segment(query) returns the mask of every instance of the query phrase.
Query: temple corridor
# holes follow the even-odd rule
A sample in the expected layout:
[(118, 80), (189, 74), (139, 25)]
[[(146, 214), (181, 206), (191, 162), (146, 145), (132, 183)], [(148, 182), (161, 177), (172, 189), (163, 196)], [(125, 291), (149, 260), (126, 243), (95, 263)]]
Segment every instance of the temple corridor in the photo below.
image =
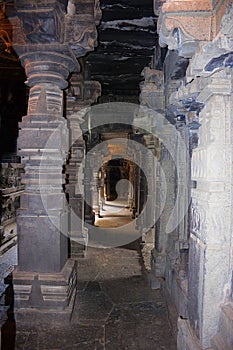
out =
[(233, 0), (0, 0), (0, 328), (1, 350), (99, 350), (158, 350), (233, 350), (233, 58)]

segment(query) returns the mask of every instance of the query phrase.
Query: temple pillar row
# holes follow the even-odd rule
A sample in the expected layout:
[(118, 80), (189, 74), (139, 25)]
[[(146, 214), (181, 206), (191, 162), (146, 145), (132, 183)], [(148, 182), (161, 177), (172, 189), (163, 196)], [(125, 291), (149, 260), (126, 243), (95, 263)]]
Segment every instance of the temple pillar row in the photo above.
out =
[[(166, 116), (178, 129), (189, 154), (186, 161), (192, 166), (188, 168), (180, 157), (182, 146), (177, 144), (178, 186), (180, 190), (180, 201), (177, 212), (183, 216), (174, 233), (174, 247), (170, 236), (166, 250), (167, 263), (173, 253), (177, 260), (172, 264), (166, 264), (165, 273), (165, 287), (168, 291), (167, 295), (175, 303), (178, 319), (178, 333), (177, 346), (178, 350), (191, 349), (219, 349), (231, 347), (233, 339), (226, 326), (230, 322), (231, 313), (226, 311), (232, 310), (232, 201), (232, 53), (232, 3), (224, 0), (218, 2), (206, 0), (197, 4), (193, 10), (191, 1), (179, 2), (171, 0), (164, 3), (161, 8), (158, 24), (158, 29), (161, 46), (168, 46), (168, 54), (165, 61), (166, 79), (170, 76), (171, 81), (165, 82), (166, 105)], [(186, 189), (182, 183), (187, 183)], [(202, 10), (206, 5), (206, 12)], [(198, 26), (198, 31), (194, 32)]]

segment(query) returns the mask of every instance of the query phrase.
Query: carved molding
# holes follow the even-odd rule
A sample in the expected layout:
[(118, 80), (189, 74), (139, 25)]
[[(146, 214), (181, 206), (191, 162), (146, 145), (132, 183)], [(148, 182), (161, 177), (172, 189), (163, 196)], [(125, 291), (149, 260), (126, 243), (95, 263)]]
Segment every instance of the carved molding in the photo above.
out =
[(180, 56), (190, 58), (194, 53), (199, 41), (209, 41), (214, 39), (219, 32), (220, 28), (220, 24), (226, 8), (227, 0), (221, 0), (213, 6), (210, 0), (197, 1), (193, 2), (192, 0), (188, 1), (180, 1), (168, 0), (163, 4), (158, 21), (158, 30), (161, 46), (165, 46), (168, 45), (169, 50), (178, 50)]
[(26, 83), (31, 87), (31, 86), (43, 84), (53, 84), (61, 89), (65, 89), (68, 84), (66, 80), (70, 72), (79, 69), (79, 65), (75, 58), (71, 56), (57, 52), (50, 51), (46, 52), (38, 50), (41, 48), (37, 47), (37, 50), (32, 51), (27, 53), (22, 54), (20, 57), (21, 62), (25, 69), (26, 74), (28, 79)]

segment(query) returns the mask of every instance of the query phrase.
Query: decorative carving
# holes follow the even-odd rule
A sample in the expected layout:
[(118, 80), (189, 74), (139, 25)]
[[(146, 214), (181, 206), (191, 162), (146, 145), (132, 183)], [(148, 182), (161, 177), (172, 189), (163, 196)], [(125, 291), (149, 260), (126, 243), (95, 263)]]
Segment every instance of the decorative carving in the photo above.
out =
[(68, 0), (67, 9), (67, 15), (68, 15), (72, 16), (76, 14), (76, 6), (74, 0)]
[(100, 6), (100, 2), (99, 0), (95, 0), (94, 9), (94, 15), (96, 27), (99, 24), (102, 16), (102, 12)]
[(227, 6), (226, 12), (222, 18), (221, 27), (220, 31), (214, 40), (205, 44), (201, 45), (199, 50), (197, 51), (189, 65), (189, 75), (191, 80), (191, 76), (207, 76), (218, 70), (220, 70), (227, 66), (232, 67), (233, 38), (233, 27), (232, 23), (233, 9), (233, 3), (230, 1)]
[[(24, 34), (20, 35), (16, 34), (15, 37), (21, 39), (24, 35), (24, 44), (30, 43), (33, 44), (47, 44), (56, 43), (64, 46), (61, 51), (66, 54), (72, 48), (75, 52), (76, 56), (84, 56), (88, 51), (93, 50), (97, 42), (97, 37), (96, 24), (98, 24), (101, 16), (101, 11), (99, 5), (99, 1), (97, 0), (91, 5), (85, 1), (81, 0), (77, 3), (75, 0), (63, 1), (57, 1), (53, 0), (47, 1), (41, 1), (38, 3), (33, 3), (29, 0), (20, 1), (16, 0), (17, 13), (21, 21), (21, 28), (16, 29)], [(18, 43), (14, 43), (16, 46)]]
[(45, 44), (56, 42), (61, 42), (63, 38), (63, 20), (65, 13), (62, 9), (59, 2), (53, 0), (46, 2), (41, 2), (36, 6), (32, 6), (31, 2), (27, 1), (22, 2), (16, 1), (17, 13), (21, 20), (22, 26), (24, 33), (26, 42), (34, 44), (38, 43)]
[[(74, 50), (76, 55), (83, 56), (89, 51), (93, 50), (97, 43), (97, 34), (96, 25), (98, 25), (101, 17), (101, 11), (99, 5), (99, 0), (95, 0), (93, 4), (93, 8), (90, 14), (90, 7), (86, 4), (84, 0), (80, 0), (76, 6), (76, 15), (73, 7), (73, 15), (66, 16), (65, 21), (65, 41), (70, 44), (72, 50)], [(84, 17), (88, 19), (83, 20)]]
[(73, 22), (71, 23), (67, 23), (67, 27), (70, 26), (69, 32), (72, 32), (72, 36), (69, 36), (69, 42), (71, 46), (72, 50), (74, 50), (78, 55), (82, 56), (86, 54), (86, 52), (93, 50), (97, 43), (97, 31), (95, 26), (80, 27), (80, 24), (76, 22), (77, 23)]
[(32, 43), (50, 43), (58, 40), (58, 37), (56, 31), (55, 21), (53, 17), (47, 17), (43, 18), (43, 14), (39, 16), (37, 15), (36, 17), (32, 16), (29, 17), (27, 13), (23, 19), (25, 34), (27, 39)]
[(12, 164), (4, 163), (2, 165), (1, 163), (0, 178), (0, 187), (1, 189), (12, 188), (12, 187), (16, 188), (16, 187), (20, 186), (20, 175), (23, 171), (23, 169), (22, 165), (16, 163), (16, 164), (10, 163)]
[(28, 112), (30, 115), (35, 114), (58, 114), (60, 115), (62, 113), (63, 105), (62, 101), (63, 97), (62, 91), (59, 89), (53, 86), (49, 87), (50, 86), (36, 85), (30, 89), (29, 99), (28, 104)]
[(148, 68), (150, 67), (145, 67), (141, 74), (143, 77), (144, 75), (145, 80), (141, 85), (141, 87), (140, 102), (142, 106), (145, 106), (154, 110), (163, 110), (164, 106), (164, 96), (163, 92), (164, 88), (164, 81), (163, 72), (158, 70), (152, 69)]
[(195, 51), (198, 41), (210, 41), (217, 35), (220, 29), (221, 20), (226, 8), (226, 0), (222, 0), (214, 4), (209, 0), (195, 2), (195, 6), (193, 6), (193, 0), (183, 1), (170, 0), (163, 4), (158, 23), (158, 30), (161, 45), (167, 45), (170, 50), (177, 49), (180, 56), (190, 58)]

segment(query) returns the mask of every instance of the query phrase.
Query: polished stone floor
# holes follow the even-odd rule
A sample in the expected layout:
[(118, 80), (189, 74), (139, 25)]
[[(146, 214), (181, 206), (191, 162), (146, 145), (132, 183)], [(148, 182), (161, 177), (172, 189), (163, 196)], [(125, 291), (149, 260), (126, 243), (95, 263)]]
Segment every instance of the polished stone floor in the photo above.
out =
[(166, 305), (160, 290), (152, 290), (147, 283), (141, 256), (139, 241), (135, 241), (125, 246), (116, 248), (100, 248), (88, 247), (86, 257), (78, 259), (78, 289), (71, 323), (60, 326), (53, 325), (36, 327), (32, 325), (26, 329), (18, 329), (14, 322), (13, 315), (9, 311), (9, 320), (3, 332), (2, 350), (113, 350), (176, 350), (176, 342), (169, 323)]

